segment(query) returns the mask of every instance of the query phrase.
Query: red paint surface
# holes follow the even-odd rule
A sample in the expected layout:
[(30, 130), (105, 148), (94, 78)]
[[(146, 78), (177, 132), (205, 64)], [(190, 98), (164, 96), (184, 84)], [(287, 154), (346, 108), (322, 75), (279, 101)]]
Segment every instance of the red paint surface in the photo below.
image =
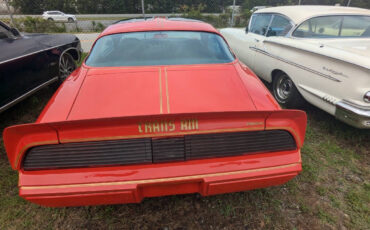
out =
[[(54, 170), (47, 174), (36, 172), (20, 172), (20, 195), (29, 201), (48, 206), (74, 206), (99, 204), (132, 203), (140, 202), (143, 198), (148, 197), (192, 193), (199, 193), (204, 196), (252, 189), (282, 184), (297, 175), (301, 170), (301, 166), (298, 152), (292, 152), (264, 154), (204, 160), (199, 160), (191, 162), (172, 164), (160, 164), (141, 166), (95, 168), (79, 170), (74, 169), (66, 170)], [(180, 181), (153, 182), (143, 183), (121, 184), (116, 182), (125, 182), (143, 178), (175, 178), (179, 176), (189, 176), (197, 174), (205, 175), (194, 179), (184, 179)], [(288, 163), (296, 162), (296, 164), (288, 164), (288, 167), (259, 171), (254, 171), (223, 176), (206, 176), (210, 173), (230, 172), (252, 169), (259, 169)], [(45, 185), (54, 185), (58, 182), (73, 184), (77, 187), (50, 187), (41, 187)], [(37, 189), (26, 189), (30, 186), (41, 186)], [(102, 182), (111, 184), (98, 185)]]
[(101, 73), (94, 71), (90, 71), (85, 80), (76, 98), (67, 120), (73, 120), (129, 116), (155, 114), (160, 114), (159, 76), (159, 68), (144, 68), (144, 70), (139, 67), (138, 68), (120, 69), (116, 69), (109, 72)]
[[(253, 189), (282, 184), (297, 175), (301, 170), (301, 160), (299, 151), (303, 144), (306, 125), (306, 116), (304, 112), (293, 110), (282, 110), (262, 83), (249, 69), (236, 60), (232, 63), (222, 64), (169, 66), (91, 68), (84, 64), (65, 81), (49, 102), (35, 123), (10, 127), (4, 130), (4, 141), (9, 160), (13, 168), (19, 171), (20, 195), (26, 199), (39, 204), (49, 206), (69, 206), (139, 202), (145, 197), (190, 193), (197, 193), (207, 195)], [(125, 166), (54, 170), (22, 171), (21, 162), (27, 150), (32, 146), (93, 140), (118, 139), (145, 137), (161, 137), (180, 136), (192, 133), (230, 132), (267, 129), (281, 129), (289, 131), (296, 141), (298, 147), (295, 151), (264, 153), (249, 155), (168, 163)], [(167, 21), (162, 18), (147, 22), (116, 24), (106, 29), (100, 36), (115, 33), (138, 31), (167, 30), (194, 30), (218, 33), (213, 27), (205, 23), (195, 22)], [(170, 120), (176, 127), (171, 131), (145, 133), (140, 125), (146, 122), (157, 122)], [(180, 122), (184, 119), (198, 119), (199, 126), (197, 130), (180, 130)]]
[(240, 80), (239, 75), (234, 66), (239, 64), (233, 64), (197, 66), (167, 67), (166, 69), (168, 81), (168, 88), (170, 111), (172, 113), (194, 113), (209, 112), (232, 111), (256, 111), (255, 107), (246, 89)]

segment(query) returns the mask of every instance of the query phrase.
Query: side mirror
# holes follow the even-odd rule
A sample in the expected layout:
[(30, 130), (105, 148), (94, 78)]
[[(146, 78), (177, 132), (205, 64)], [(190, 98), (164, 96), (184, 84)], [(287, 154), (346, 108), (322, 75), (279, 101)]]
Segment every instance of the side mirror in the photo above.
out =
[(248, 25), (245, 30), (246, 33), (250, 32), (249, 31)]
[(21, 35), (19, 31), (17, 30), (19, 29), (14, 28), (10, 28), (10, 31), (14, 36), (19, 37)]

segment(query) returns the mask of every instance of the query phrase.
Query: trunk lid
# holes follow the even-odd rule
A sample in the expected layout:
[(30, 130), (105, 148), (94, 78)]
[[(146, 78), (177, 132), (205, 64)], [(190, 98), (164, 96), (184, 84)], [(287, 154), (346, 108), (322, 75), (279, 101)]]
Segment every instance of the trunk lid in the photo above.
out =
[(240, 111), (255, 111), (256, 109), (233, 64), (223, 64), (219, 65), (179, 66), (151, 67), (103, 68), (90, 69), (76, 98), (67, 120), (93, 119), (100, 118), (166, 114), (173, 113), (194, 113)]

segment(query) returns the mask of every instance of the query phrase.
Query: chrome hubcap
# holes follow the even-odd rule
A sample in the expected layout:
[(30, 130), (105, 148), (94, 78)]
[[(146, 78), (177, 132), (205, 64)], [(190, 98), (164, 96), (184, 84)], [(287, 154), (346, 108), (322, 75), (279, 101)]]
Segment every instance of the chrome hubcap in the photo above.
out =
[(280, 78), (277, 84), (276, 92), (277, 94), (280, 99), (284, 100), (288, 99), (292, 92), (293, 87), (293, 83), (290, 78), (289, 78), (285, 76), (281, 78)]

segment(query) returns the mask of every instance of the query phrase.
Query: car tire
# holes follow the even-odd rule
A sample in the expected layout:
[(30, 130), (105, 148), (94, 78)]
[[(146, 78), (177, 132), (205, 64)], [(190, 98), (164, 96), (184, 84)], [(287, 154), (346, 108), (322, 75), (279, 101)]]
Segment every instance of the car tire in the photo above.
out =
[(50, 21), (54, 21), (54, 19), (53, 18), (49, 18), (46, 20)]
[(281, 72), (277, 74), (276, 74), (273, 80), (272, 88), (273, 92), (273, 94), (278, 103), (284, 107), (289, 108), (298, 108), (304, 105), (304, 100), (295, 85), (291, 79), (286, 73)]
[(70, 23), (74, 22), (74, 19), (72, 18), (68, 18), (68, 22)]
[(62, 83), (77, 67), (77, 65), (74, 59), (71, 54), (67, 53), (65, 53), (60, 57), (59, 64), (59, 82)]

